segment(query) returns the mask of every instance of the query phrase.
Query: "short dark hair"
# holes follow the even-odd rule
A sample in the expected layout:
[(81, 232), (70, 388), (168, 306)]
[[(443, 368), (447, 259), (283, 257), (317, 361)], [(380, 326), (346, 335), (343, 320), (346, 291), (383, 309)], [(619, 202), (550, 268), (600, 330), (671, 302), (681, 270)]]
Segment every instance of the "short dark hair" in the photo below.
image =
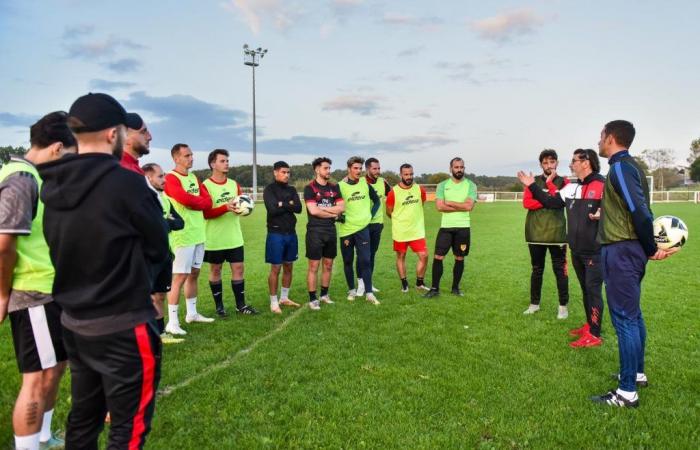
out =
[(580, 159), (589, 161), (593, 173), (600, 173), (600, 164), (597, 152), (591, 149), (580, 149), (580, 148), (574, 151), (574, 155), (578, 155)]
[(556, 160), (558, 160), (558, 156), (556, 151), (553, 149), (546, 149), (542, 150), (539, 156), (539, 162), (542, 163), (545, 158), (552, 158)]
[(149, 174), (155, 172), (156, 168), (156, 167), (160, 168), (160, 165), (156, 163), (147, 163), (141, 167), (141, 169), (145, 174)]
[(318, 157), (312, 161), (312, 169), (314, 169), (319, 166), (324, 162), (330, 164), (328, 165), (332, 165), (332, 160), (326, 157)]
[(371, 157), (366, 160), (365, 161), (364, 166), (365, 164), (365, 168), (369, 168), (373, 163), (379, 163), (379, 161), (377, 158)]
[(171, 150), (171, 156), (174, 157), (179, 153), (182, 148), (188, 148), (190, 147), (186, 144), (182, 143), (178, 143), (174, 145)]
[(40, 119), (30, 127), (30, 142), (31, 146), (39, 148), (45, 148), (57, 142), (61, 142), (64, 147), (73, 147), (77, 145), (76, 139), (68, 127), (67, 122), (67, 113), (63, 111), (56, 111), (46, 115)]
[(276, 161), (273, 166), (273, 170), (276, 171), (282, 168), (290, 168), (290, 166), (284, 161)]
[(209, 153), (208, 158), (208, 164), (211, 170), (211, 167), (212, 163), (216, 161), (218, 155), (223, 155), (227, 157), (229, 157), (229, 153), (227, 150), (223, 149), (214, 149), (213, 151)]
[(604, 132), (606, 136), (612, 136), (617, 144), (628, 149), (631, 145), (634, 139), (636, 132), (632, 123), (625, 120), (614, 120), (606, 124), (604, 128)]
[(449, 168), (450, 166), (450, 169), (455, 161), (460, 161), (464, 163), (464, 160), (460, 157), (455, 157), (450, 160)]
[(408, 163), (404, 163), (400, 166), (399, 170), (399, 174), (401, 173), (403, 169), (413, 168), (414, 167), (410, 164)]
[(362, 157), (358, 156), (351, 156), (347, 161), (347, 167), (349, 168), (353, 165), (358, 163), (362, 165), (364, 163), (364, 159)]

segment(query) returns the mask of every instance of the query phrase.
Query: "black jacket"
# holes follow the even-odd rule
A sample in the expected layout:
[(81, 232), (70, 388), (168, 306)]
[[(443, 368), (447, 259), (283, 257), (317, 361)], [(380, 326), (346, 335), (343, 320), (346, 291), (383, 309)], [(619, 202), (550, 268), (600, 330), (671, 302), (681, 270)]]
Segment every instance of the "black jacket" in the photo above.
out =
[(53, 290), (54, 299), (63, 309), (62, 323), (74, 332), (89, 334), (105, 334), (130, 328), (153, 318), (155, 313), (150, 296), (152, 284), (151, 267), (164, 261), (168, 256), (167, 227), (158, 198), (147, 186), (144, 177), (121, 167), (117, 159), (107, 154), (66, 155), (59, 160), (37, 166), (43, 181), (41, 198), (45, 205), (44, 220), (44, 231), (56, 273)]
[(267, 213), (267, 228), (269, 233), (291, 234), (295, 233), (296, 218), (295, 214), (301, 213), (302, 207), (299, 196), (295, 188), (285, 183), (279, 183), (275, 181), (265, 187), (263, 197)]

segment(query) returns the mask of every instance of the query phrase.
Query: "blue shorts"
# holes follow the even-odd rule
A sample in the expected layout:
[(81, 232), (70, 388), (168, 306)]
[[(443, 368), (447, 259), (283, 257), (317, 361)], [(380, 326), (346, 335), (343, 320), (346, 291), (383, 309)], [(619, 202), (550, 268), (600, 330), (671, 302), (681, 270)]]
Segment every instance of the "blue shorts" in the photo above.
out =
[(266, 244), (265, 261), (270, 264), (277, 265), (284, 263), (295, 262), (298, 258), (298, 242), (296, 234), (289, 234), (267, 233)]

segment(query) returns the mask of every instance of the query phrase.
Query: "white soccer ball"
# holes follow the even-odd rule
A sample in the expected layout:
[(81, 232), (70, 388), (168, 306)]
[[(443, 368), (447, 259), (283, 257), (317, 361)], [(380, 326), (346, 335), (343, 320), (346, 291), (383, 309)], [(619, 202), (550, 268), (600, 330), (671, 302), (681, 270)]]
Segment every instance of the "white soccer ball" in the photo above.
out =
[(688, 238), (688, 229), (684, 222), (678, 217), (668, 215), (664, 215), (655, 219), (653, 223), (655, 240), (659, 249), (669, 249), (675, 247), (680, 247), (684, 245)]
[(255, 205), (253, 201), (249, 196), (245, 195), (240, 195), (233, 198), (235, 212), (243, 216), (246, 216), (251, 214), (253, 210)]

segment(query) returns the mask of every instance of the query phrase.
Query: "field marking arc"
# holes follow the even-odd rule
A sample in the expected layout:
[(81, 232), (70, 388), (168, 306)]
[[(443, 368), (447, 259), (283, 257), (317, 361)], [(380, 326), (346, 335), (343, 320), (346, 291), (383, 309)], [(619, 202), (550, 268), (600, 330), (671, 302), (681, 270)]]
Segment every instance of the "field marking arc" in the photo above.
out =
[(216, 371), (226, 368), (233, 364), (237, 360), (253, 351), (257, 346), (266, 341), (283, 330), (297, 317), (302, 314), (305, 308), (301, 307), (287, 318), (279, 325), (268, 333), (255, 340), (247, 347), (240, 350), (231, 356), (216, 364), (210, 366), (206, 369), (180, 382), (163, 388), (158, 390), (158, 398), (166, 397), (198, 380), (211, 374)]

